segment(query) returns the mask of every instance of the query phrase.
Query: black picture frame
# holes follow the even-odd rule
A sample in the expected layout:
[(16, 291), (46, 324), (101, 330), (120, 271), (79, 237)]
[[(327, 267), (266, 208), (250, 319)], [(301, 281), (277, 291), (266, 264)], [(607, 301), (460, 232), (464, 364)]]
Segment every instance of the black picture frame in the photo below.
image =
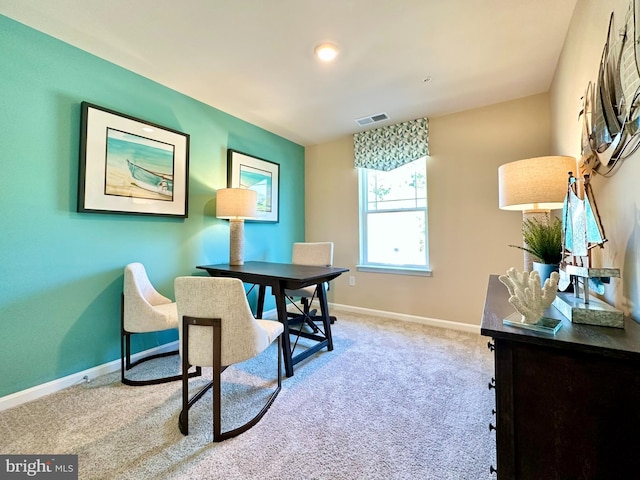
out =
[(247, 221), (279, 223), (279, 196), (280, 164), (254, 156), (232, 149), (227, 149), (227, 187), (232, 188), (248, 188), (258, 192), (258, 214), (256, 219)]
[(164, 216), (186, 218), (188, 213), (189, 146), (191, 138), (188, 134), (86, 102), (81, 102), (81, 120), (78, 201), (77, 211), (81, 213), (99, 213)]

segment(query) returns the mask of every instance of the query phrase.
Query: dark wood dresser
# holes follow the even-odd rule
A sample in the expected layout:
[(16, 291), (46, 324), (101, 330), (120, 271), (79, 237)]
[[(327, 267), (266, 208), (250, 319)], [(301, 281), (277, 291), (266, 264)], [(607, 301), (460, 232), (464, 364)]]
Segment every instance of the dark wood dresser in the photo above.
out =
[(487, 343), (495, 356), (495, 374), (488, 387), (495, 390), (496, 406), (489, 428), (495, 430), (497, 450), (497, 475), (499, 479), (566, 480), (588, 479), (621, 480), (640, 478), (640, 325), (631, 319), (625, 318), (625, 329), (573, 324), (552, 307), (545, 314), (563, 319), (563, 327), (554, 335), (503, 325), (502, 319), (515, 311), (508, 301), (509, 295), (506, 287), (498, 281), (498, 275), (491, 275), (489, 280), (480, 333), (493, 339)]

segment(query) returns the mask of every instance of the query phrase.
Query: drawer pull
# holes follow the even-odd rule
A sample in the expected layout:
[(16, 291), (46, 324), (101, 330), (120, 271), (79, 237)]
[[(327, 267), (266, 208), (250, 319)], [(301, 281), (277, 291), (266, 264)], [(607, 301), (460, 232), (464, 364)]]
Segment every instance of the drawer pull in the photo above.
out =
[(491, 474), (496, 473), (497, 473), (497, 469), (495, 469), (491, 464), (490, 468), (490, 472)]
[(490, 340), (487, 344), (487, 346), (490, 351), (494, 351), (495, 350), (495, 346)]
[(488, 388), (491, 389), (495, 389), (495, 378), (492, 377), (490, 382), (488, 384)]
[(489, 423), (489, 430), (490, 432), (494, 430), (497, 430), (495, 426), (491, 423)]

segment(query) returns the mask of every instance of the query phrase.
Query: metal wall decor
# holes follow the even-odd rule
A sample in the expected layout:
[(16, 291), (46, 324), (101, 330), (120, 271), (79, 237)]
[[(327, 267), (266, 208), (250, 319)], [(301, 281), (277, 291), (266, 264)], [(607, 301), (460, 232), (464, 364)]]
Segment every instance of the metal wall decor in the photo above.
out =
[(640, 145), (640, 48), (638, 44), (638, 32), (639, 28), (638, 7), (639, 0), (632, 0), (623, 27), (616, 32), (614, 25), (614, 13), (611, 13), (607, 38), (603, 51), (596, 83), (588, 82), (580, 114), (582, 122), (582, 165), (586, 174), (595, 172), (606, 177), (613, 175), (621, 165), (622, 161), (636, 151)]

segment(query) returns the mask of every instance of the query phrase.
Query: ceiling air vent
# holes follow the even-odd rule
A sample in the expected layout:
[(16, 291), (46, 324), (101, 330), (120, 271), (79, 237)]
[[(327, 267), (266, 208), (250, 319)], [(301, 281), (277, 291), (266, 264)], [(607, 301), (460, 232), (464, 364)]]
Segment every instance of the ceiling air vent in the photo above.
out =
[(373, 115), (364, 117), (355, 120), (358, 125), (363, 126), (389, 119), (389, 116), (385, 113), (381, 113)]

